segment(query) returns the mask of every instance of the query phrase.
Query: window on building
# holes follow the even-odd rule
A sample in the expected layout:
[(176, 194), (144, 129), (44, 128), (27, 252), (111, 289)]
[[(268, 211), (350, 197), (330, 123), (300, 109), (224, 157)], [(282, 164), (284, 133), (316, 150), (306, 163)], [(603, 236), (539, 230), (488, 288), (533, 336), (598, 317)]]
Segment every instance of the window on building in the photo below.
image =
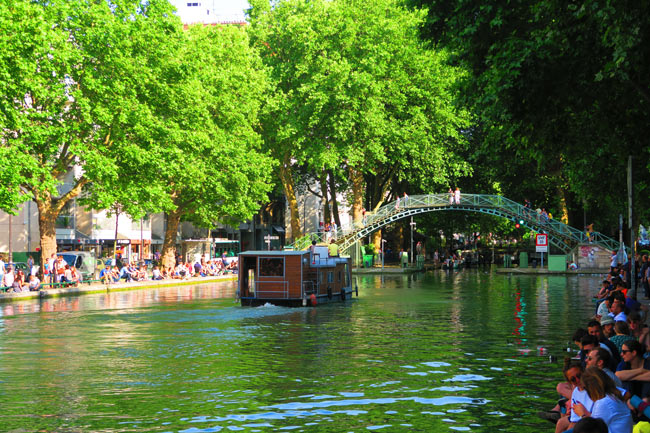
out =
[(201, 6), (201, 3), (197, 2), (188, 2), (187, 5), (189, 7), (194, 7)]
[(327, 282), (329, 283), (333, 283), (334, 281), (334, 272), (331, 272), (331, 271), (327, 273)]
[(284, 258), (260, 258), (259, 261), (260, 265), (259, 272), (259, 276), (284, 277)]

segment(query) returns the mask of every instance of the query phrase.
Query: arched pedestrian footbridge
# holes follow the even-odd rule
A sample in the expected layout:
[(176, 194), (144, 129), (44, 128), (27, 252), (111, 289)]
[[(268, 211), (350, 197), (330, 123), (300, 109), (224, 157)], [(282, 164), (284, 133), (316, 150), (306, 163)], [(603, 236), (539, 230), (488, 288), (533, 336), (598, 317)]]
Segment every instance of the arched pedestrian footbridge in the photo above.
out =
[(302, 238), (291, 246), (295, 249), (307, 249), (313, 240), (324, 242), (326, 236), (335, 237), (342, 253), (346, 253), (356, 242), (385, 226), (404, 218), (419, 214), (437, 211), (464, 211), (477, 212), (506, 218), (514, 222), (520, 222), (523, 226), (539, 233), (548, 233), (550, 243), (565, 253), (569, 253), (577, 245), (583, 243), (589, 243), (611, 250), (617, 250), (620, 246), (619, 242), (598, 232), (594, 232), (588, 237), (586, 232), (567, 225), (557, 220), (543, 218), (534, 210), (499, 195), (462, 194), (458, 203), (452, 201), (449, 194), (429, 194), (425, 195), (416, 195), (386, 204), (373, 213), (367, 213), (363, 222), (347, 227), (338, 228), (336, 232), (310, 234)]

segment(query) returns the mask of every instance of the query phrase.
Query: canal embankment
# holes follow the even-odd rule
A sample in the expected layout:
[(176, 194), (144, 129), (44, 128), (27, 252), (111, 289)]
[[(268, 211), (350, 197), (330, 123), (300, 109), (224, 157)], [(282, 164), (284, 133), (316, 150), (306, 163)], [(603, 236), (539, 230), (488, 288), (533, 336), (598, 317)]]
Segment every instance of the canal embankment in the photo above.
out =
[(44, 288), (37, 291), (0, 293), (0, 303), (32, 299), (82, 295), (111, 292), (161, 288), (167, 287), (190, 286), (201, 286), (220, 283), (229, 282), (237, 280), (237, 274), (226, 274), (226, 275), (206, 277), (192, 277), (188, 279), (181, 280), (177, 279), (155, 280), (151, 280), (135, 282), (123, 282), (108, 284), (98, 282), (86, 283), (82, 283), (75, 287), (57, 288)]

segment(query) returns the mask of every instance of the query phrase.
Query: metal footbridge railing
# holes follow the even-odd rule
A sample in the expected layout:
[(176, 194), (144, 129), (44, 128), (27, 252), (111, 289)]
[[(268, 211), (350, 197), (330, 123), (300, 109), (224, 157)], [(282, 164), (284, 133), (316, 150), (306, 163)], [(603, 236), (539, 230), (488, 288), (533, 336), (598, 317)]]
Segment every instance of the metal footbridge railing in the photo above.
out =
[(331, 237), (336, 239), (341, 253), (346, 253), (356, 242), (383, 227), (404, 218), (419, 214), (437, 211), (470, 211), (503, 217), (512, 221), (521, 222), (523, 226), (540, 233), (548, 233), (550, 243), (567, 254), (578, 244), (587, 243), (614, 251), (620, 248), (620, 243), (616, 240), (597, 232), (593, 232), (588, 235), (585, 231), (577, 229), (554, 219), (547, 219), (533, 210), (500, 195), (462, 194), (457, 204), (448, 194), (428, 194), (426, 195), (416, 195), (388, 203), (372, 213), (367, 213), (363, 221), (339, 228), (335, 231), (308, 234), (290, 246), (297, 250), (308, 248), (312, 241), (325, 242)]

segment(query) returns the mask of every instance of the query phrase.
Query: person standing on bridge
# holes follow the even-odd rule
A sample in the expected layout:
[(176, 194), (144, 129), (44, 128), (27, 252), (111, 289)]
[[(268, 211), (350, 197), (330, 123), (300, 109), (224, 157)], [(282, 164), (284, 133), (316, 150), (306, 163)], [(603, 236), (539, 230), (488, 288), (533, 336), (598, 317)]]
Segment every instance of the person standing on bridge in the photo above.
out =
[(454, 192), (455, 205), (456, 204), (460, 204), (461, 193), (459, 188), (457, 187)]
[(395, 203), (395, 208), (398, 212), (399, 211), (400, 203), (400, 198), (398, 195)]
[(454, 202), (454, 192), (450, 186), (448, 193), (449, 195), (449, 203), (451, 206)]
[(404, 192), (403, 197), (403, 202), (404, 208), (407, 208), (408, 206), (408, 198), (409, 198), (406, 192)]

